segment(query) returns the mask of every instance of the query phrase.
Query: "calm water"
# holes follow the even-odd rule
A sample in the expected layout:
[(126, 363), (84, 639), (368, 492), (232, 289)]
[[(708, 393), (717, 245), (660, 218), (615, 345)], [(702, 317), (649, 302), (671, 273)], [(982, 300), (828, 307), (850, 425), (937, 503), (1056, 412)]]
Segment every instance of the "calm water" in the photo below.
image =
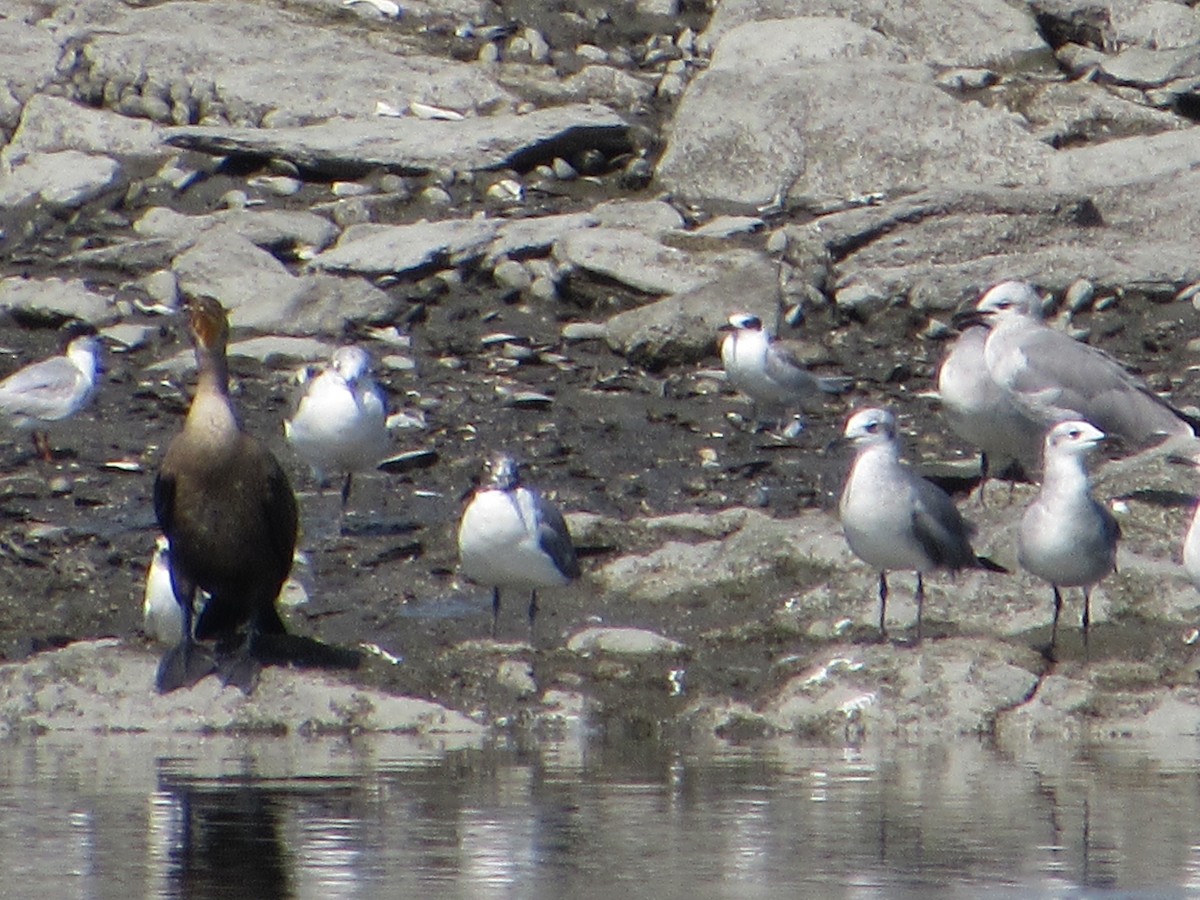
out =
[(1200, 744), (1183, 738), (1166, 753), (1136, 746), (1072, 756), (1058, 747), (1041, 748), (1042, 758), (1017, 761), (970, 741), (932, 748), (836, 749), (783, 741), (743, 748), (684, 749), (648, 742), (619, 745), (564, 743), (533, 749), (433, 746), (400, 736), (356, 741), (281, 739), (199, 739), (160, 743), (146, 736), (64, 739), (58, 736), (5, 745), (0, 774), (0, 897), (521, 897), (878, 897), (1183, 896), (1200, 891)]

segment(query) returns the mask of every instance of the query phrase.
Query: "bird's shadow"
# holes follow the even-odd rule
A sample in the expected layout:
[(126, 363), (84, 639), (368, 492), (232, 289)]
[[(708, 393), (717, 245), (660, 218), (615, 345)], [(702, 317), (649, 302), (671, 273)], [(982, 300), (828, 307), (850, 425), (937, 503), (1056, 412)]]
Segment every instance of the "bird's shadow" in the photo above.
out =
[(253, 658), (264, 666), (286, 666), (304, 669), (351, 670), (358, 669), (362, 662), (362, 654), (357, 650), (326, 643), (310, 637), (290, 634), (260, 634), (255, 637), (250, 651)]

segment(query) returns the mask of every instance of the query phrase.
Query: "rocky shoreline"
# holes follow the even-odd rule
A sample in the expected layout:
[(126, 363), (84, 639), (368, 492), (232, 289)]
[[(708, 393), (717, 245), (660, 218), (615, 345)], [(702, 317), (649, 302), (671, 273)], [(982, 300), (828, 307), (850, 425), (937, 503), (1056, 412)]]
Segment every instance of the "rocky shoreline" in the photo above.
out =
[[(1165, 451), (1103, 465), (1095, 481), (1124, 528), (1118, 570), (1093, 597), (1093, 637), (1086, 656), (1073, 632), (1052, 664), (1037, 651), (1049, 637), (1050, 591), (1030, 576), (931, 578), (924, 644), (874, 642), (875, 576), (850, 556), (830, 508), (848, 460), (824, 451), (852, 407), (887, 404), (898, 411), (911, 458), (955, 487), (984, 551), (1016, 572), (1013, 528), (1035, 488), (994, 489), (985, 508), (969, 495), (974, 455), (950, 436), (931, 396), (952, 310), (994, 281), (1023, 277), (1055, 297), (1055, 324), (1112, 353), (1185, 409), (1200, 402), (1195, 332), (1200, 218), (1191, 199), (1199, 178), (1200, 12), (1178, 3), (1088, 4), (1072, 0), (825, 4), (811, 0), (650, 0), (602, 5), (442, 0), (404, 4), (326, 0), (131, 3), (14, 1), (0, 24), (0, 227), (0, 340), (14, 367), (48, 352), (63, 321), (98, 326), (111, 352), (97, 404), (52, 436), (61, 456), (42, 468), (14, 441), (0, 473), (0, 722), (12, 734), (61, 729), (483, 732), (494, 728), (607, 728), (634, 735), (703, 731), (737, 739), (788, 733), (839, 740), (989, 733), (1005, 743), (1193, 733), (1200, 711), (1195, 624), (1200, 601), (1177, 563), (1196, 478)], [(172, 312), (182, 296), (213, 295), (232, 311), (237, 399), (249, 427), (275, 447), (302, 494), (307, 562), (287, 618), (296, 632), (369, 651), (362, 671), (344, 678), (271, 668), (253, 699), (212, 690), (148, 700), (155, 649), (139, 636), (141, 583), (155, 537), (149, 494), (159, 456), (186, 409), (190, 352)], [(508, 448), (568, 514), (586, 570), (580, 585), (548, 594), (532, 641), (513, 609), (487, 641), (488, 597), (455, 576), (453, 526), (482, 458)], [(373, 353), (391, 401), (395, 456), (359, 483), (341, 536), (327, 528), (330, 503), (284, 445), (280, 428), (294, 371), (353, 338)], [(810, 412), (807, 431), (792, 441), (750, 431), (748, 404), (725, 387), (715, 352), (716, 327), (737, 310), (773, 321), (800, 303), (812, 366), (856, 377), (855, 391)], [(896, 635), (911, 621), (911, 585), (898, 576), (890, 605)]]

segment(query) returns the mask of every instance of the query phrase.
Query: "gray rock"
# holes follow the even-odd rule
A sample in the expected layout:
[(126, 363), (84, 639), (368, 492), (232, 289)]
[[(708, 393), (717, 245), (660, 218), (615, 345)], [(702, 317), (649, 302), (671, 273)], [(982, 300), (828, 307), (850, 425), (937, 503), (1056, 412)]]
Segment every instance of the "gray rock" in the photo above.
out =
[(761, 257), (753, 251), (734, 248), (715, 252), (685, 250), (660, 243), (641, 229), (598, 227), (571, 232), (555, 244), (553, 256), (563, 264), (614, 280), (645, 294), (656, 295), (688, 291), (755, 262)]
[(510, 259), (505, 259), (493, 268), (493, 277), (497, 284), (507, 290), (521, 292), (526, 290), (532, 285), (532, 279), (527, 268), (517, 261)]
[(172, 271), (164, 269), (146, 275), (141, 281), (142, 288), (150, 299), (161, 306), (169, 308), (177, 307), (179, 294), (178, 283)]
[(302, 285), (278, 260), (240, 235), (219, 227), (205, 231), (191, 248), (175, 258), (172, 267), (183, 296), (207, 296), (217, 299), (228, 309), (231, 325), (284, 331), (296, 308)]
[(730, 216), (718, 216), (687, 233), (688, 236), (702, 239), (719, 238), (727, 238), (736, 235), (753, 233), (762, 230), (767, 225), (762, 218), (755, 216)]
[(1052, 186), (1061, 190), (1101, 190), (1139, 183), (1151, 183), (1169, 177), (1183, 176), (1200, 164), (1200, 145), (1191, 129), (1183, 131), (1124, 138), (1062, 151), (1052, 157), (1047, 179)]
[(323, 250), (338, 235), (338, 228), (324, 217), (300, 210), (273, 210), (250, 208), (225, 210), (203, 215), (185, 215), (163, 207), (154, 207), (146, 212), (134, 225), (134, 231), (144, 238), (169, 240), (181, 248), (191, 245), (206, 231), (219, 227), (240, 235), (257, 246), (273, 251), (293, 251), (299, 248)]
[(682, 643), (651, 631), (635, 628), (599, 627), (591, 627), (576, 633), (569, 638), (566, 646), (569, 651), (582, 654), (597, 653), (607, 653), (621, 655), (647, 655), (672, 653), (678, 653), (686, 649)]
[(320, 334), (336, 337), (344, 336), (348, 325), (390, 321), (399, 314), (404, 304), (368, 282), (358, 278), (339, 277), (318, 272), (301, 276), (294, 299), (294, 307), (289, 321), (276, 329), (297, 334)]
[(10, 170), (0, 169), (0, 206), (13, 207), (35, 202), (40, 202), (52, 207), (74, 208), (88, 202), (117, 184), (122, 174), (121, 164), (110, 158), (68, 150), (55, 153), (34, 155)]
[(97, 156), (114, 156), (144, 158), (163, 157), (174, 152), (162, 146), (160, 126), (148, 121), (130, 118), (106, 111), (89, 108), (60, 97), (37, 93), (24, 107), (19, 125), (11, 141), (0, 153), (0, 166), (16, 166), (35, 154), (72, 150)]
[(690, 543), (671, 539), (650, 553), (625, 555), (596, 570), (592, 577), (602, 590), (621, 594), (634, 603), (663, 603), (687, 597), (693, 602), (703, 596), (723, 597), (727, 601), (761, 602), (763, 595), (785, 571), (793, 590), (822, 581), (831, 563), (844, 560), (849, 552), (825, 514), (808, 514), (789, 521), (775, 519), (756, 511), (743, 510), (741, 525), (720, 539)]
[(1200, 43), (1200, 16), (1195, 9), (1184, 4), (1162, 0), (1036, 0), (1031, 5), (1033, 11), (1047, 22), (1050, 31), (1078, 44), (1088, 44), (1106, 48), (1136, 46), (1152, 49), (1170, 50)]
[(750, 312), (769, 322), (774, 322), (778, 299), (776, 267), (764, 257), (759, 257), (711, 282), (678, 293), (653, 303), (617, 314), (606, 322), (604, 336), (611, 348), (636, 363), (652, 370), (657, 370), (667, 366), (698, 362), (714, 352), (720, 326), (735, 312)]
[(532, 667), (527, 661), (512, 659), (505, 659), (498, 665), (495, 677), (497, 683), (520, 697), (534, 696), (538, 690)]
[(753, 60), (755, 66), (769, 67), (817, 64), (840, 60), (872, 60), (896, 63), (910, 62), (903, 48), (878, 30), (861, 26), (848, 19), (825, 16), (802, 17), (751, 21), (731, 29), (722, 36), (716, 47), (708, 71), (742, 71), (748, 60)]
[(48, 28), (38, 26), (21, 15), (7, 15), (0, 19), (0, 45), (5, 48), (0, 57), (0, 131), (9, 132), (16, 128), (24, 104), (42, 87), (55, 77), (56, 64), (61, 54), (58, 42)]
[(654, 92), (654, 84), (647, 79), (612, 66), (591, 64), (585, 66), (579, 71), (564, 78), (559, 76), (553, 68), (542, 66), (504, 66), (497, 74), (497, 80), (503, 86), (545, 104), (600, 102), (614, 109), (634, 110), (649, 101)]
[(761, 714), (775, 731), (858, 741), (865, 736), (930, 739), (933, 734), (949, 739), (963, 734), (989, 734), (998, 716), (1027, 699), (1037, 685), (1041, 660), (1030, 650), (1000, 645), (981, 639), (951, 639), (926, 644), (919, 652), (894, 654), (881, 647), (835, 646), (820, 655), (817, 662), (785, 682), (778, 692), (762, 706)]
[[(265, 335), (232, 342), (228, 348), (228, 356), (250, 359), (263, 363), (273, 363), (280, 360), (305, 362), (326, 361), (336, 346), (314, 338)], [(195, 369), (195, 353), (190, 349), (184, 349), (170, 357), (157, 361), (146, 366), (146, 371), (179, 374)]]
[(495, 220), (472, 218), (418, 223), (397, 226), (369, 224), (353, 225), (346, 229), (333, 247), (319, 254), (310, 261), (310, 267), (319, 270), (374, 275), (411, 272), (434, 266), (454, 265), (482, 256), (499, 231), (499, 223)]
[(0, 665), (0, 721), (7, 733), (100, 732), (120, 731), (167, 735), (280, 730), (284, 733), (313, 729), (319, 733), (380, 732), (482, 736), (484, 728), (462, 714), (429, 701), (394, 695), (347, 684), (332, 676), (284, 668), (267, 668), (252, 697), (223, 687), (217, 678), (207, 678), (191, 689), (161, 696), (149, 689), (159, 660), (145, 650), (128, 648), (115, 640), (76, 642), (63, 649), (40, 654), (25, 663)]
[[(906, 193), (946, 184), (1021, 183), (1037, 179), (1054, 151), (1027, 134), (1018, 118), (999, 110), (958, 102), (934, 85), (925, 67), (865, 61), (783, 66), (710, 71), (694, 80), (680, 103), (673, 132), (655, 174), (661, 186), (684, 199), (739, 208), (764, 205), (782, 196), (791, 203), (819, 211), (853, 204), (866, 195)], [(913, 128), (914, 122), (939, 122), (937, 129)]]
[(1104, 59), (1100, 66), (1101, 77), (1118, 84), (1146, 88), (1160, 86), (1181, 78), (1193, 78), (1200, 75), (1200, 46), (1193, 45), (1169, 50), (1157, 50), (1139, 46), (1129, 47), (1112, 57)]
[(12, 277), (0, 280), (0, 310), (20, 312), (23, 316), (41, 319), (50, 323), (56, 323), (65, 319), (77, 320), (97, 326), (115, 321), (118, 314), (109, 298), (90, 289), (79, 279), (31, 279)]
[(739, 25), (752, 21), (789, 19), (797, 17), (841, 16), (862, 27), (885, 35), (913, 60), (921, 60), (943, 67), (976, 67), (1014, 69), (1049, 60), (1048, 48), (1039, 33), (1033, 15), (1021, 7), (1016, 7), (999, 0), (916, 0), (897, 5), (886, 0), (864, 0), (850, 4), (833, 0), (726, 0), (717, 7), (700, 42), (715, 47), (721, 38)]
[(490, 261), (502, 256), (516, 256), (523, 257), (548, 252), (556, 241), (569, 232), (598, 225), (598, 218), (590, 212), (580, 212), (506, 220), (499, 224), (494, 240), (487, 247), (485, 259)]
[[(1117, 201), (1092, 200), (1088, 193), (1054, 193), (1042, 190), (941, 191), (919, 194), (891, 203), (828, 215), (808, 230), (825, 241), (839, 263), (833, 289), (839, 303), (863, 302), (868, 312), (897, 298), (927, 312), (949, 311), (984, 286), (1006, 278), (1026, 277), (1059, 292), (1085, 270), (1098, 285), (1125, 283), (1131, 278), (1145, 280), (1168, 271), (1182, 283), (1189, 271), (1197, 270), (1186, 250), (1190, 226), (1180, 226), (1193, 216), (1182, 209), (1161, 228), (1143, 221), (1137, 227), (1141, 239), (1133, 242), (1125, 229), (1103, 219), (1099, 210), (1112, 211)], [(1119, 195), (1119, 203), (1143, 207), (1143, 217), (1161, 216), (1165, 195), (1180, 188), (1132, 188)], [(1146, 242), (1147, 226), (1161, 235), (1161, 240)]]
[[(282, 8), (224, 0), (220, 2), (184, 2), (115, 11), (107, 23), (88, 38), (86, 58), (89, 79), (102, 82), (142, 72), (166, 84), (179, 79), (189, 82), (193, 94), (205, 92), (195, 73), (209, 73), (213, 100), (199, 103), (196, 122), (207, 118), (242, 124), (279, 126), (339, 116), (366, 118), (372, 115), (378, 100), (414, 100), (462, 111), (491, 111), (511, 107), (514, 98), (491, 81), (482, 67), (415, 54), (399, 37), (331, 27), (326, 21)], [(188, 35), (188, 41), (163, 41), (162, 35)]]
[(284, 158), (306, 169), (337, 176), (377, 166), (398, 170), (407, 174), (422, 174), (439, 168), (470, 169), (525, 168), (522, 164), (595, 147), (615, 152), (628, 147), (627, 127), (621, 117), (599, 106), (573, 105), (532, 111), (525, 115), (500, 115), (451, 121), (410, 119), (341, 120), (318, 125), (273, 129), (201, 127), (167, 129), (167, 142), (216, 154), (243, 154)]
[(152, 338), (158, 331), (156, 327), (149, 325), (142, 325), (131, 323), (119, 323), (99, 330), (100, 335), (106, 340), (125, 350), (131, 350), (140, 349), (147, 346)]
[(679, 212), (670, 204), (657, 200), (646, 201), (634, 200), (611, 200), (599, 204), (593, 208), (590, 214), (597, 224), (608, 227), (621, 228), (634, 228), (653, 233), (659, 233), (683, 228), (685, 223)]
[(1102, 143), (1116, 138), (1152, 134), (1164, 131), (1185, 129), (1191, 127), (1190, 123), (1175, 114), (1120, 98), (1101, 86), (1089, 81), (1049, 82), (1030, 92), (1027, 85), (1021, 87), (1020, 109), (1039, 139), (1054, 146), (1077, 147), (1082, 143)]

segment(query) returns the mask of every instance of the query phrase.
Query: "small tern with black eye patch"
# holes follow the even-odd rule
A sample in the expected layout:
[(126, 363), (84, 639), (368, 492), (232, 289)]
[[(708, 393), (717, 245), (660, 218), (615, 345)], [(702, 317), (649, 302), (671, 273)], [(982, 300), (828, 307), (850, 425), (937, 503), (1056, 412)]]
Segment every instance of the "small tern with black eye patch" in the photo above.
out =
[(732, 386), (749, 397), (757, 406), (778, 411), (801, 409), (822, 394), (833, 395), (844, 393), (853, 386), (853, 378), (816, 376), (807, 370), (787, 344), (774, 338), (766, 331), (760, 318), (745, 312), (729, 316), (728, 323), (720, 329), (726, 333), (721, 342), (721, 357), (728, 380)]
[(25, 366), (0, 381), (0, 418), (17, 430), (30, 432), (36, 453), (45, 461), (54, 459), (46, 430), (50, 425), (73, 416), (87, 405), (95, 393), (99, 371), (100, 344), (94, 330), (89, 327), (72, 326), (68, 333), (69, 341), (61, 354)]

